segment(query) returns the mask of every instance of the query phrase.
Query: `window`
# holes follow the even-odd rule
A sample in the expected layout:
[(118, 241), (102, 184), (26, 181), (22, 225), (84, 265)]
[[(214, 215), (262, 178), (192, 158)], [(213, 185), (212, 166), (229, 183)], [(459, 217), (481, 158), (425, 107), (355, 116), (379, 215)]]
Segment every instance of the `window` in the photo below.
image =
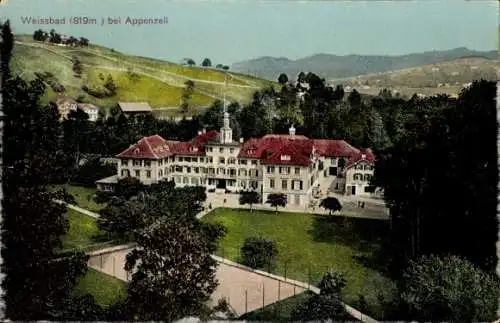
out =
[(147, 178), (151, 178), (151, 171), (149, 170), (146, 171), (146, 176)]
[(199, 167), (195, 167), (194, 170), (195, 173), (199, 173)]
[(228, 159), (228, 164), (235, 164), (236, 160), (235, 158), (231, 157)]
[(191, 173), (191, 167), (186, 167), (186, 171), (187, 173)]
[(285, 180), (282, 180), (282, 189), (287, 190), (287, 182), (289, 181)]
[(142, 161), (140, 160), (134, 160), (133, 162), (133, 166), (141, 166), (142, 165)]
[(222, 153), (220, 154), (224, 153), (224, 148), (222, 147), (219, 148), (219, 153)]
[(290, 161), (291, 159), (289, 155), (281, 155), (281, 160), (284, 161)]
[(183, 160), (183, 157), (177, 157), (177, 161), (180, 162), (184, 161)]
[(162, 166), (163, 165), (163, 161), (161, 158), (158, 162), (159, 166)]
[(358, 173), (356, 173), (353, 175), (353, 179), (356, 180), (361, 180), (363, 179), (363, 175)]
[(270, 188), (274, 188), (275, 185), (274, 180), (275, 179), (270, 179)]
[(300, 168), (299, 167), (295, 167), (295, 174), (298, 175), (300, 174)]
[(268, 166), (267, 169), (267, 173), (274, 173), (275, 169), (274, 170), (274, 166)]
[(128, 160), (126, 159), (122, 159), (121, 162), (122, 167), (123, 166), (127, 166), (128, 164)]
[(239, 164), (244, 165), (248, 164), (247, 163), (247, 160), (239, 160)]
[(251, 164), (253, 165), (257, 165), (257, 160), (251, 160)]
[(201, 162), (199, 163), (204, 163), (205, 162), (204, 157), (200, 157), (199, 161)]
[(175, 171), (178, 172), (182, 172), (183, 169), (182, 166), (175, 166)]
[(236, 169), (232, 168), (230, 170), (230, 176), (236, 176)]
[(211, 147), (209, 147), (207, 148), (208, 152), (213, 152), (213, 148)]
[(245, 169), (240, 169), (239, 172), (240, 176), (247, 176), (247, 170)]
[(291, 167), (286, 167), (286, 174), (290, 174), (291, 170)]
[(140, 177), (140, 170), (135, 170), (135, 175), (136, 177)]
[(126, 170), (122, 169), (121, 172), (121, 176), (127, 176), (128, 177), (130, 175), (128, 170)]
[(231, 154), (234, 153), (234, 148), (230, 148), (230, 152)]
[(279, 172), (280, 174), (284, 173), (284, 167), (279, 167)]
[(219, 163), (221, 164), (225, 164), (225, 158), (224, 157), (220, 157), (219, 159)]
[(168, 174), (168, 167), (165, 167), (164, 172), (165, 175)]
[(364, 177), (365, 182), (366, 181), (370, 181), (371, 177), (371, 175), (369, 174), (365, 174)]
[(163, 170), (160, 169), (159, 172), (159, 177), (162, 177), (163, 175)]
[(188, 184), (188, 177), (183, 177), (183, 182), (184, 184)]
[(292, 190), (302, 190), (303, 188), (303, 182), (298, 180), (294, 180), (293, 182), (292, 180)]
[(256, 181), (252, 181), (251, 180), (250, 185), (253, 189), (257, 189), (258, 187), (258, 182)]
[(365, 165), (364, 168), (364, 170), (372, 170), (373, 168), (373, 166), (371, 165)]
[(375, 191), (375, 187), (373, 186), (368, 186), (364, 187), (364, 192), (369, 193), (374, 193)]
[(151, 167), (151, 161), (145, 161), (144, 164), (145, 167)]

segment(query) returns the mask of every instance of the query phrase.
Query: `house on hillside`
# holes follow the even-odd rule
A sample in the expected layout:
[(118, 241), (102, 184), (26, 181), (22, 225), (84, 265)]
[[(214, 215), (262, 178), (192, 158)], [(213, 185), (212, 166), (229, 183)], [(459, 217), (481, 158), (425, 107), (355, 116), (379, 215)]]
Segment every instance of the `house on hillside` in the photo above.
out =
[(89, 117), (89, 121), (93, 122), (97, 121), (99, 113), (99, 107), (92, 104), (86, 103), (79, 103), (75, 100), (71, 98), (67, 97), (68, 98), (61, 98), (56, 101), (56, 104), (61, 115), (61, 119), (67, 118), (70, 111), (76, 111), (78, 108), (87, 113)]
[(56, 103), (57, 107), (62, 119), (66, 118), (70, 111), (76, 111), (78, 106), (78, 102), (75, 100), (71, 98), (67, 97), (68, 98), (61, 98), (56, 101)]
[(173, 180), (177, 186), (200, 185), (210, 189), (237, 192), (243, 190), (254, 190), (260, 193), (264, 202), (270, 193), (283, 193), (287, 195), (289, 204), (298, 205), (305, 205), (310, 201), (313, 189), (325, 180), (338, 181), (337, 192), (344, 194), (369, 196), (372, 191), (369, 182), (373, 174), (375, 157), (369, 149), (357, 149), (343, 140), (322, 140), (312, 139), (296, 134), (294, 126), (290, 127), (288, 134), (268, 134), (263, 137), (247, 140), (233, 141), (233, 134), (230, 124), (229, 114), (225, 111), (223, 119), (223, 127), (218, 131), (199, 131), (198, 136), (187, 142), (166, 140), (157, 135), (143, 138), (116, 156), (119, 160), (117, 175), (97, 182), (98, 188), (108, 187), (122, 178), (135, 177), (145, 184), (151, 184), (163, 180)]
[(152, 109), (150, 105), (146, 102), (119, 102), (118, 105), (121, 111), (126, 115), (134, 115), (148, 113), (152, 113)]
[(78, 105), (78, 109), (79, 108), (88, 114), (89, 118), (88, 120), (92, 122), (98, 121), (97, 120), (99, 116), (99, 107), (89, 103), (79, 103)]

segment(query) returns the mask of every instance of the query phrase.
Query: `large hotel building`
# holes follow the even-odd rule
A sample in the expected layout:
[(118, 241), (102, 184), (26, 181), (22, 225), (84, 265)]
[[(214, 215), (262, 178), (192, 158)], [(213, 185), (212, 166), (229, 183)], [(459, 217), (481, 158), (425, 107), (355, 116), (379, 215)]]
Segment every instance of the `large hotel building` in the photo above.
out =
[(309, 201), (312, 190), (321, 181), (331, 177), (332, 187), (337, 193), (351, 195), (369, 195), (374, 191), (369, 185), (369, 180), (373, 174), (375, 157), (370, 149), (356, 149), (343, 140), (310, 139), (301, 135), (296, 135), (293, 126), (289, 129), (289, 134), (285, 135), (270, 134), (256, 139), (234, 141), (228, 113), (224, 112), (223, 127), (218, 131), (200, 131), (197, 137), (187, 142), (183, 142), (166, 140), (157, 135), (142, 138), (138, 142), (116, 156), (118, 160), (118, 174), (95, 182), (100, 190), (112, 190), (115, 182), (126, 177), (135, 177), (145, 184), (149, 184), (164, 180), (173, 180), (177, 186), (198, 185), (204, 186), (208, 189), (220, 189), (233, 192), (244, 190), (256, 190), (265, 202), (269, 193), (283, 193), (287, 195), (289, 204), (304, 205)]

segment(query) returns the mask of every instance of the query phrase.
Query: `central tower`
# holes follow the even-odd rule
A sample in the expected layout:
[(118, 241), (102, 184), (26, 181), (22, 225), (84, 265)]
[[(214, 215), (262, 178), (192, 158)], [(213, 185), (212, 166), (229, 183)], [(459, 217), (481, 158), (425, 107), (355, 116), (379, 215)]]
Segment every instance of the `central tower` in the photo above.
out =
[(223, 145), (224, 144), (232, 143), (232, 130), (230, 126), (230, 122), (229, 115), (226, 108), (226, 102), (225, 95), (224, 93), (223, 112), (223, 126), (220, 130), (220, 141)]

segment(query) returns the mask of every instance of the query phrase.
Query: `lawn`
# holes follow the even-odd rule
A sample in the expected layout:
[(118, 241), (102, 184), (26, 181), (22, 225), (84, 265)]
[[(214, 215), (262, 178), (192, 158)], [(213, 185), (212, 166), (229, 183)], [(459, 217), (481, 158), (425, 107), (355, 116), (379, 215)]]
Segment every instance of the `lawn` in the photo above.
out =
[(268, 305), (264, 307), (248, 313), (241, 316), (237, 320), (258, 321), (288, 322), (292, 322), (292, 313), (295, 308), (309, 299), (314, 293), (306, 291), (295, 296), (290, 297), (278, 302)]
[(388, 223), (384, 221), (350, 218), (348, 227), (343, 224), (343, 218), (296, 213), (279, 213), (259, 211), (250, 212), (246, 210), (236, 209), (217, 209), (203, 218), (204, 221), (221, 223), (228, 229), (228, 233), (222, 241), (217, 252), (219, 256), (235, 261), (239, 261), (239, 250), (245, 238), (252, 236), (261, 236), (274, 240), (277, 244), (279, 253), (275, 267), (270, 270), (274, 273), (316, 285), (327, 270), (335, 270), (343, 273), (348, 282), (344, 295), (345, 302), (354, 306), (358, 300), (360, 295), (364, 295), (369, 305), (369, 314), (380, 317), (380, 307), (377, 297), (378, 291), (383, 291), (385, 295), (390, 296), (393, 285), (391, 281), (376, 270), (368, 267), (365, 262), (358, 261), (359, 257), (369, 259), (380, 250), (380, 244), (388, 227)]
[(126, 289), (127, 287), (126, 283), (116, 278), (97, 271), (89, 267), (87, 274), (81, 278), (77, 283), (75, 290), (75, 295), (83, 295), (88, 293), (94, 296), (97, 304), (103, 307), (107, 307), (113, 304), (117, 301), (125, 298), (127, 293)]
[(73, 195), (75, 199), (78, 206), (87, 210), (97, 213), (106, 206), (95, 202), (93, 197), (96, 192), (96, 189), (79, 186), (71, 185), (58, 185), (54, 188), (59, 189), (65, 188), (69, 194)]
[(77, 249), (95, 247), (99, 246), (103, 247), (112, 243), (106, 233), (101, 232), (97, 226), (97, 222), (96, 219), (73, 210), (68, 209), (66, 213), (67, 218), (69, 221), (69, 230), (63, 238), (63, 250), (79, 248)]

